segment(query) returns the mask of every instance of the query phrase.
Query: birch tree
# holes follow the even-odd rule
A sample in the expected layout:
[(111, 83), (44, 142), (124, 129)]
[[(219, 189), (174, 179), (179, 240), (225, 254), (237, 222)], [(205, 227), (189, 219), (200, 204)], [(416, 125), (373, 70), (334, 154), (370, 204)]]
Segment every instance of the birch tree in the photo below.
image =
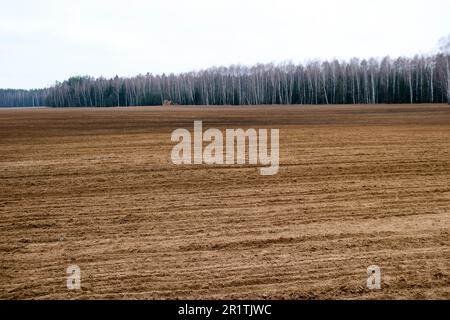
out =
[(446, 38), (442, 38), (440, 41), (440, 50), (444, 56), (445, 62), (446, 83), (447, 101), (450, 106), (450, 36), (449, 34)]

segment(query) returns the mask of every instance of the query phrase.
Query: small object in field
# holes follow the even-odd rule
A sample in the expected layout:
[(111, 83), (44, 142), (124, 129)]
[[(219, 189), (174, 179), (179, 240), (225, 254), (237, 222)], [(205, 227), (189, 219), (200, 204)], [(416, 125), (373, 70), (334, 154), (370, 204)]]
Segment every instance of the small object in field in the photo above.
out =
[(170, 106), (175, 104), (171, 101), (173, 100), (164, 100), (163, 102), (163, 106)]

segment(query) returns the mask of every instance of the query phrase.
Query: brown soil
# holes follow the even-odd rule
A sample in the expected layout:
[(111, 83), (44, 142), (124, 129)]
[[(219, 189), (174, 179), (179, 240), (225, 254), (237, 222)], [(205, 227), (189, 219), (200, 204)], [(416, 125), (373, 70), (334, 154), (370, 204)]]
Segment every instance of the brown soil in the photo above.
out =
[[(366, 105), (362, 106), (167, 107), (79, 109), (0, 110), (0, 299), (79, 299), (129, 299), (221, 298), (349, 299), (450, 298), (450, 105)], [(273, 176), (261, 176), (255, 166), (175, 166), (170, 162), (171, 132), (177, 128), (192, 129), (194, 119), (203, 120), (203, 128), (280, 128), (280, 172)], [(66, 267), (75, 263), (81, 267), (81, 291), (69, 291), (66, 287)], [(382, 272), (382, 290), (366, 289), (366, 267), (377, 264)]]

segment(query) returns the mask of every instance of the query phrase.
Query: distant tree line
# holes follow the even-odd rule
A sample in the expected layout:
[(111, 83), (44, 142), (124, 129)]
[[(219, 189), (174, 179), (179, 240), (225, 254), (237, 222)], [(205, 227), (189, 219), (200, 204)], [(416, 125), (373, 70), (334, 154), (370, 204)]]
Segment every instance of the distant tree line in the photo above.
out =
[(20, 107), (29, 106), (33, 107), (46, 106), (47, 102), (48, 90), (46, 89), (20, 90), (12, 89), (0, 89), (0, 107)]
[(130, 78), (117, 77), (110, 79), (83, 76), (73, 77), (46, 90), (16, 91), (0, 91), (0, 105), (42, 105), (45, 99), (45, 105), (56, 107), (91, 107), (160, 105), (166, 100), (185, 105), (244, 105), (267, 104), (365, 104), (388, 103), (437, 103), (450, 102), (450, 85), (449, 64), (450, 56), (441, 53), (431, 56), (416, 56), (412, 58), (391, 58), (360, 60), (355, 58), (348, 61), (315, 61), (297, 65), (290, 63), (278, 64), (260, 64), (250, 67), (237, 65), (228, 67), (216, 67), (196, 72), (165, 75), (146, 74)]

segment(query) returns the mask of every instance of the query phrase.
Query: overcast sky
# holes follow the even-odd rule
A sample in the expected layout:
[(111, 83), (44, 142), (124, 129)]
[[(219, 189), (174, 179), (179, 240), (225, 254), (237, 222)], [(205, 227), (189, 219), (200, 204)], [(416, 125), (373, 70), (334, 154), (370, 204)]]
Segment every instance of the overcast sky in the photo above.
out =
[(74, 75), (108, 76), (130, 76), (142, 73), (175, 73), (201, 69), (216, 65), (247, 64), (290, 61), (296, 63), (316, 58), (349, 58), (355, 56), (362, 58), (372, 57), (409, 55), (432, 52), (440, 38), (450, 33), (450, 0), (444, 0), (312, 0), (308, 1), (272, 0), (98, 0), (67, 1), (63, 0), (0, 0), (0, 88), (31, 88), (48, 86)]

